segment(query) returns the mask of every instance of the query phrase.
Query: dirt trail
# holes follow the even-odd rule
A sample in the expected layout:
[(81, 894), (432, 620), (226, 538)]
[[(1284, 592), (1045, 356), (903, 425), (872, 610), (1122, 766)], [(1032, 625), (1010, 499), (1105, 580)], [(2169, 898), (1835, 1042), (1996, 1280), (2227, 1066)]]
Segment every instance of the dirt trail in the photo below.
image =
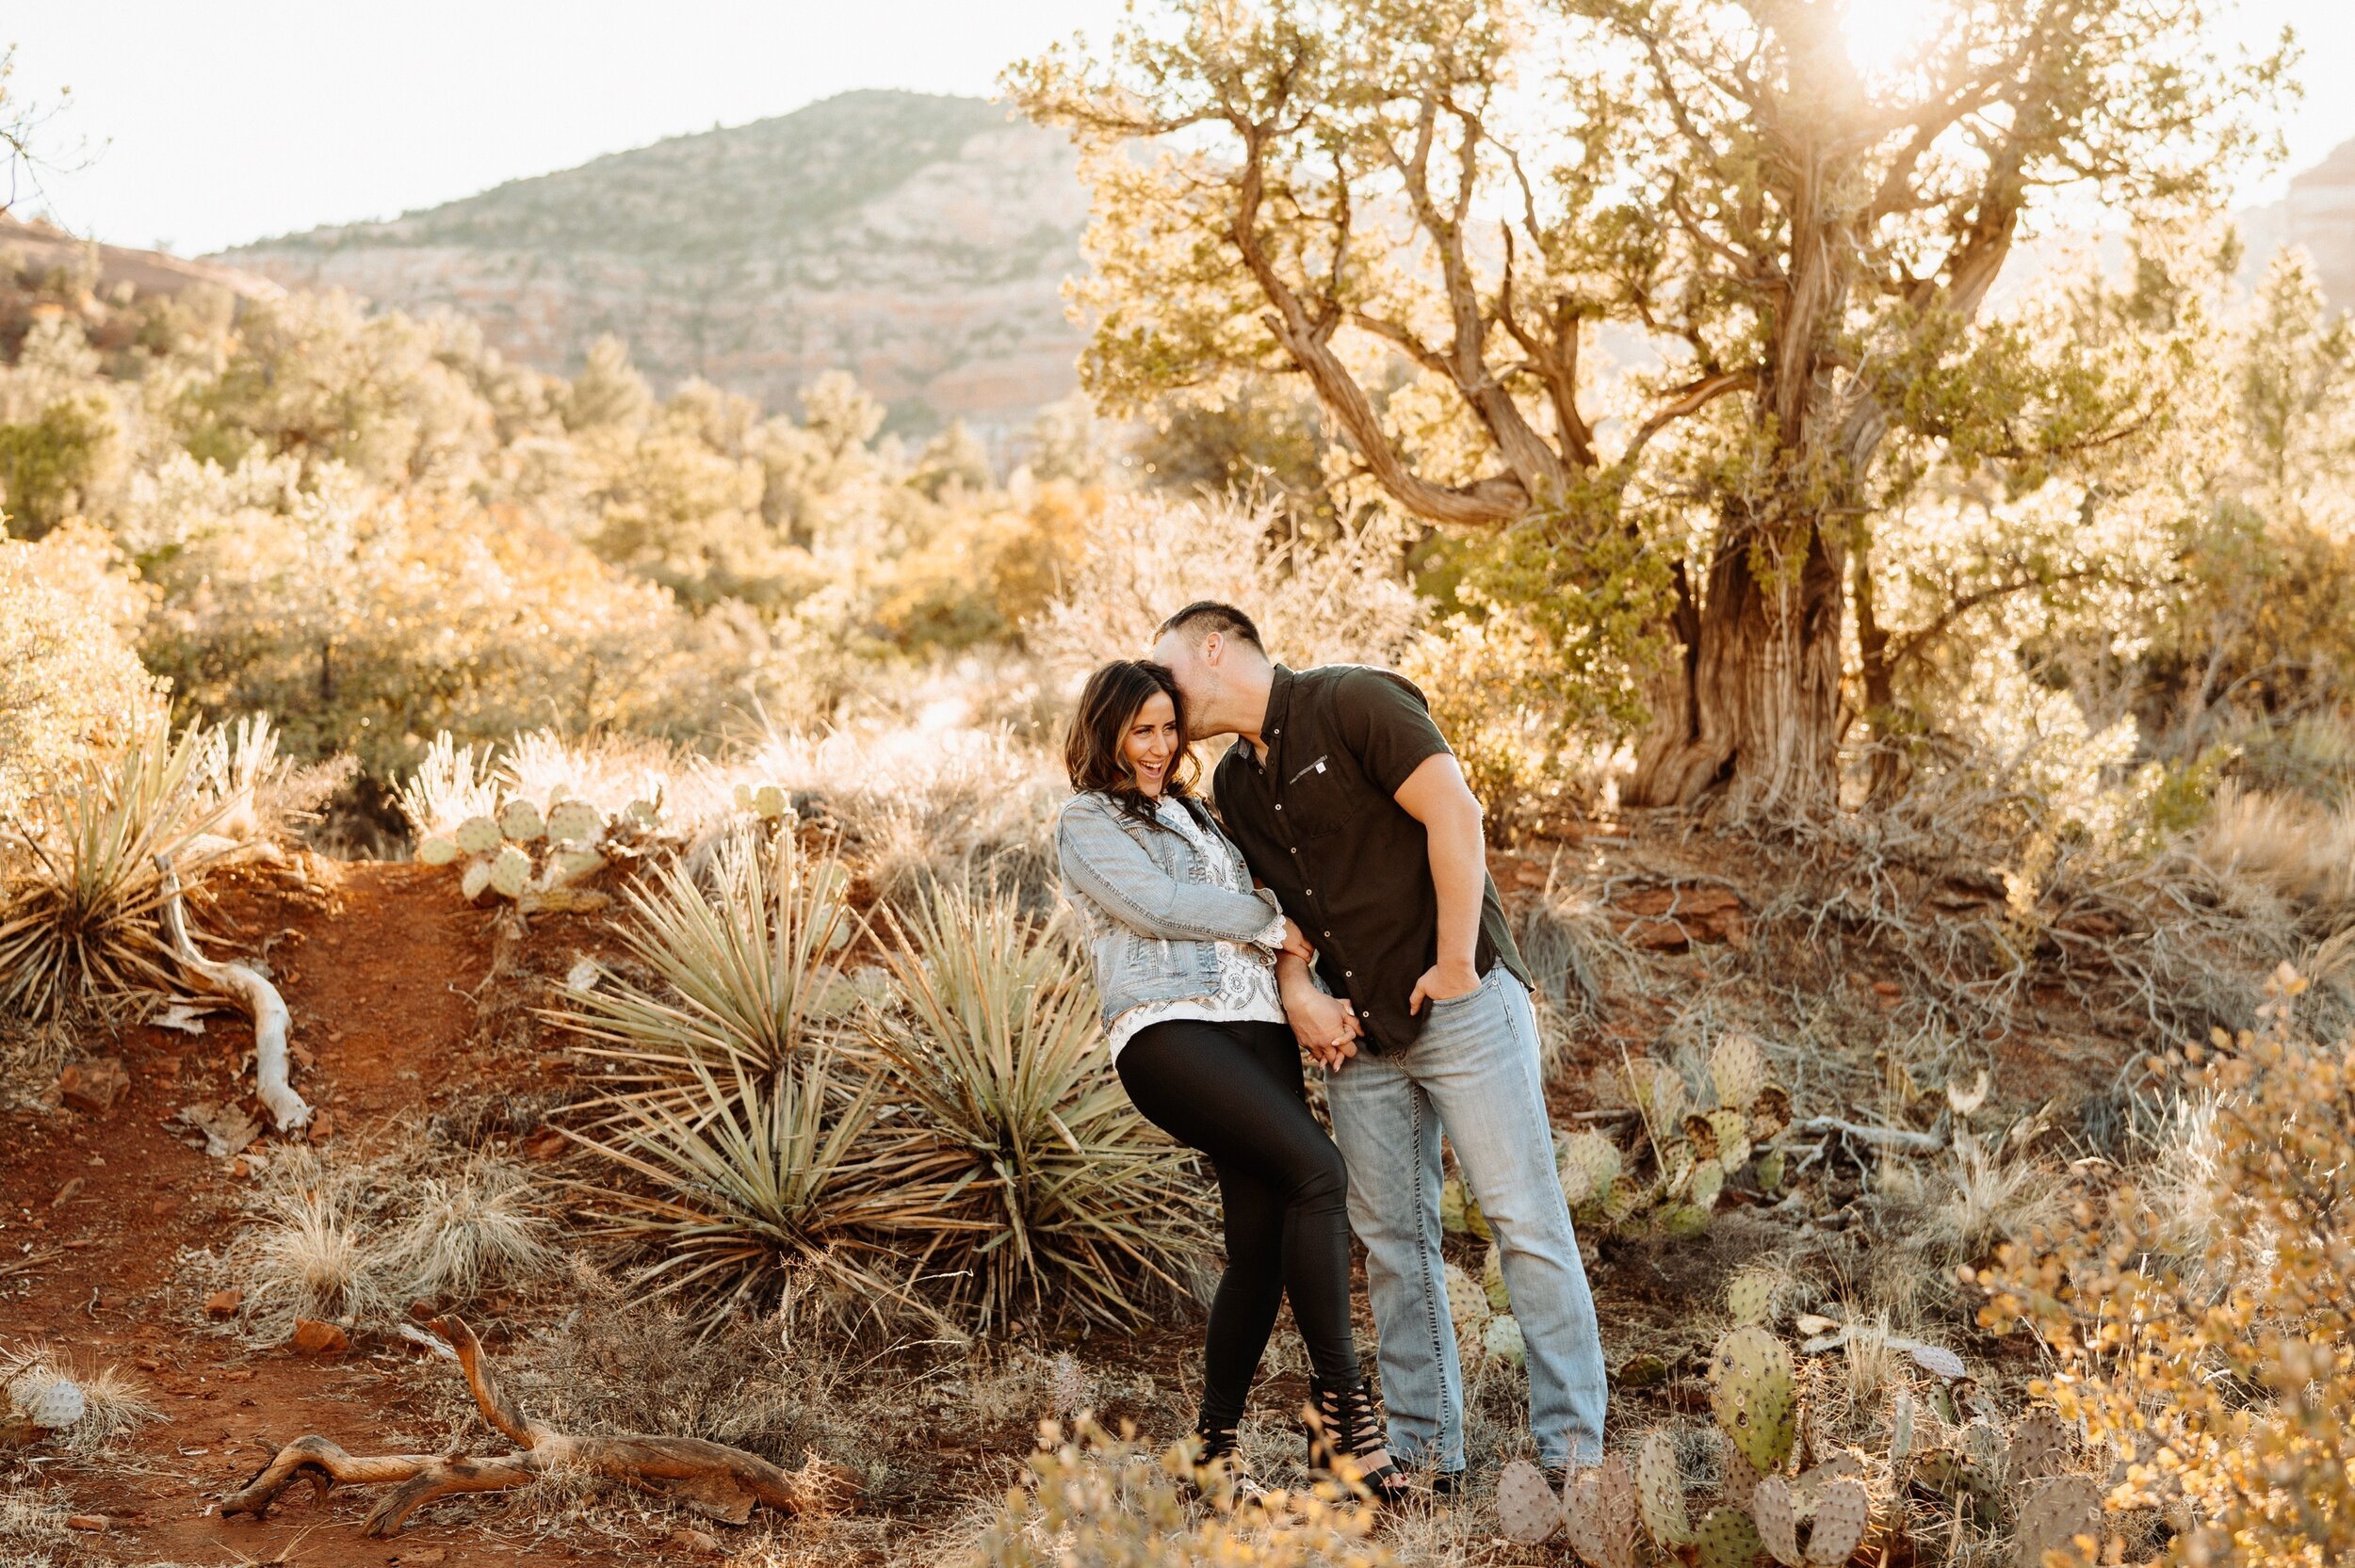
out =
[[(106, 1531), (78, 1537), (94, 1563), (289, 1561), (321, 1568), (437, 1561), (581, 1562), (580, 1555), (421, 1521), (396, 1542), (365, 1541), (356, 1530), (371, 1495), (339, 1492), (322, 1508), (298, 1489), (270, 1521), (220, 1520), (213, 1504), (286, 1439), (316, 1431), (363, 1453), (390, 1450), (415, 1351), (360, 1348), (339, 1360), (243, 1349), (233, 1338), (203, 1333), (203, 1303), (172, 1286), (181, 1250), (225, 1245), (242, 1177), (183, 1142), (171, 1119), (190, 1102), (243, 1098), (252, 1079), (235, 1075), (252, 1042), (243, 1018), (215, 1013), (201, 1037), (145, 1026), (108, 1048), (127, 1069), (131, 1087), (106, 1113), (18, 1111), (1, 1123), (8, 1150), (0, 1186), (0, 1340), (45, 1339), (83, 1371), (110, 1363), (136, 1376), (166, 1415), (94, 1477), (60, 1463), (44, 1467), (77, 1513), (106, 1516)], [(484, 982), (494, 956), (484, 913), (461, 906), (446, 878), (415, 865), (305, 860), (301, 879), (239, 877), (200, 922), (215, 954), (266, 953), (292, 1012), (299, 1062), (293, 1081), (319, 1110), (330, 1140), (370, 1144), (428, 1113), (438, 1099), (492, 1075), (468, 993)]]

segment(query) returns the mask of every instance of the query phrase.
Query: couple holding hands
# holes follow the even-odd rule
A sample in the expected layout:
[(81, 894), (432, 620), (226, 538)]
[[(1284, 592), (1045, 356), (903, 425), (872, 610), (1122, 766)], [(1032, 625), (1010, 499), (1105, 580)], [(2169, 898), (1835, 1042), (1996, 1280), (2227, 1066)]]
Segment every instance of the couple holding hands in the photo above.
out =
[[(1251, 619), (1233, 606), (1200, 601), (1168, 618), (1147, 659), (1114, 661), (1089, 678), (1065, 746), (1074, 795), (1062, 809), (1056, 836), (1064, 893), (1082, 922), (1119, 1078), (1141, 1113), (1212, 1162), (1223, 1204), (1226, 1266), (1210, 1308), (1198, 1432), (1204, 1463), (1237, 1463), (1237, 1425), (1280, 1304), (1288, 1297), (1312, 1365), (1309, 1463), (1326, 1471), (1344, 1454), (1378, 1500), (1459, 1489), (1466, 1462), (1461, 1377), (1440, 1253), (1441, 1133), (1492, 1230), (1527, 1350), (1532, 1435), (1551, 1479), (1600, 1460), (1607, 1383), (1594, 1309), (1554, 1161), (1527, 974), (1487, 870), (1480, 808), (1413, 683), (1367, 665), (1292, 670), (1272, 663)], [(1364, 1243), (1388, 1420), (1360, 1367), (1351, 1325), (1349, 1236)], [(1238, 737), (1215, 769), (1215, 817), (1200, 799), (1191, 742), (1221, 734)], [(1331, 1138), (1305, 1103), (1303, 1051), (1326, 1073)]]

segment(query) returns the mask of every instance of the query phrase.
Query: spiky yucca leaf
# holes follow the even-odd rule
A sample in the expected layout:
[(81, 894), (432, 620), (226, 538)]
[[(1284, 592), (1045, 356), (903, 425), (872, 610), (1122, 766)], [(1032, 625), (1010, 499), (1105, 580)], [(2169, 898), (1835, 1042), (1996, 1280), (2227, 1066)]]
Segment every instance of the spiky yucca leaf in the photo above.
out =
[(44, 817), (11, 835), (29, 855), (29, 869), (0, 891), (0, 1006), (40, 1018), (84, 1000), (112, 1000), (137, 989), (171, 983), (159, 913), (165, 898), (156, 856), (173, 858), (185, 881), (228, 842), (197, 852), (190, 842), (214, 830), (232, 805), (203, 789), (201, 765), (207, 744), (202, 726), (192, 725), (174, 740), (167, 724), (157, 721), (115, 752), (87, 760), (76, 774), (44, 799)]
[(691, 1063), (740, 1060), (755, 1078), (774, 1073), (810, 1034), (814, 1023), (849, 1004), (852, 994), (829, 957), (858, 919), (846, 901), (849, 879), (838, 861), (804, 850), (791, 832), (765, 840), (757, 832), (735, 834), (718, 846), (708, 894), (675, 859), (657, 866), (651, 891), (633, 888), (626, 894), (634, 919), (619, 928), (626, 946), (661, 978), (654, 991), (611, 978), (589, 991), (564, 990), (564, 1004), (543, 1014), (611, 1048), (593, 1052), (627, 1064), (622, 1086), (657, 1090), (687, 1080)]
[(674, 1102), (641, 1099), (593, 1135), (566, 1135), (652, 1186), (651, 1193), (616, 1189), (609, 1184), (581, 1184), (607, 1233), (651, 1242), (660, 1253), (635, 1276), (655, 1297), (678, 1294), (696, 1303), (701, 1323), (713, 1328), (739, 1305), (766, 1311), (802, 1282), (816, 1283), (839, 1316), (928, 1314), (903, 1285), (896, 1250), (878, 1231), (901, 1204), (875, 1153), (882, 1099), (875, 1075), (827, 1045), (811, 1043), (763, 1075), (739, 1058), (723, 1063), (723, 1079), (697, 1058), (683, 1064), (689, 1082)]
[(1191, 1152), (1171, 1141), (1132, 1107), (1100, 1043), (1096, 998), (1083, 958), (1060, 933), (1024, 916), (1013, 893), (947, 887), (933, 889), (903, 917), (885, 910), (886, 964), (896, 985), (896, 1005), (867, 1013), (868, 1035), (910, 1124), (908, 1150), (897, 1157), (904, 1209), (892, 1224), (918, 1252), (920, 1272), (945, 1281), (951, 1308), (983, 1333), (1055, 1301), (1108, 1325), (1144, 1320), (1158, 1291), (1180, 1291), (1191, 1262), (1210, 1249), (1209, 1188)]

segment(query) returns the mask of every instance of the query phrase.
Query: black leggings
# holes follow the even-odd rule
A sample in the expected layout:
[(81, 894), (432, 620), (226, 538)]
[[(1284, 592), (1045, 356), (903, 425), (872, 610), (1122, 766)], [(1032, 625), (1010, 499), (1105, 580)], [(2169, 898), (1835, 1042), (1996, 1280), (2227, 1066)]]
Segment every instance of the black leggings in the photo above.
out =
[(1289, 1027), (1279, 1023), (1178, 1020), (1153, 1024), (1139, 1032), (1117, 1056), (1118, 1075), (1139, 1111), (1173, 1137), (1210, 1156), (1216, 1172), (1224, 1210), (1226, 1266), (1210, 1307), (1206, 1340), (1203, 1418), (1206, 1427), (1237, 1423), (1282, 1300), (1288, 1293), (1316, 1376), (1328, 1382), (1354, 1385), (1361, 1375), (1352, 1335), (1345, 1166), (1337, 1148), (1306, 1106), (1300, 1051)]

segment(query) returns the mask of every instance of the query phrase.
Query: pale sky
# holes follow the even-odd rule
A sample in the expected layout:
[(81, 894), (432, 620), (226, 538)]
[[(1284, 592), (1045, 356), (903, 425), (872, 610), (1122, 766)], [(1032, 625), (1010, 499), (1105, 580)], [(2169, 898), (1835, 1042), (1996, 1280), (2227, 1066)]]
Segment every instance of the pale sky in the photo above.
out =
[[(1083, 28), (1100, 40), (1120, 16), (1119, 0), (46, 0), (0, 12), (0, 45), (17, 45), (11, 92), (20, 102), (64, 106), (43, 137), (66, 170), (44, 172), (40, 193), (18, 184), (18, 214), (49, 213), (79, 234), (191, 254), (319, 224), (388, 217), (675, 135), (779, 115), (856, 87), (986, 95), (1002, 64)], [(2355, 0), (2224, 0), (2233, 32), (2256, 42), (2293, 24), (2306, 40), (2309, 92), (2286, 121), (2292, 169), (2309, 166), (2355, 133), (2355, 95), (2344, 78), (2355, 59)], [(2245, 187), (2247, 202), (2278, 196), (2285, 173)], [(1915, 0), (1856, 0), (1860, 7), (1902, 7)]]

